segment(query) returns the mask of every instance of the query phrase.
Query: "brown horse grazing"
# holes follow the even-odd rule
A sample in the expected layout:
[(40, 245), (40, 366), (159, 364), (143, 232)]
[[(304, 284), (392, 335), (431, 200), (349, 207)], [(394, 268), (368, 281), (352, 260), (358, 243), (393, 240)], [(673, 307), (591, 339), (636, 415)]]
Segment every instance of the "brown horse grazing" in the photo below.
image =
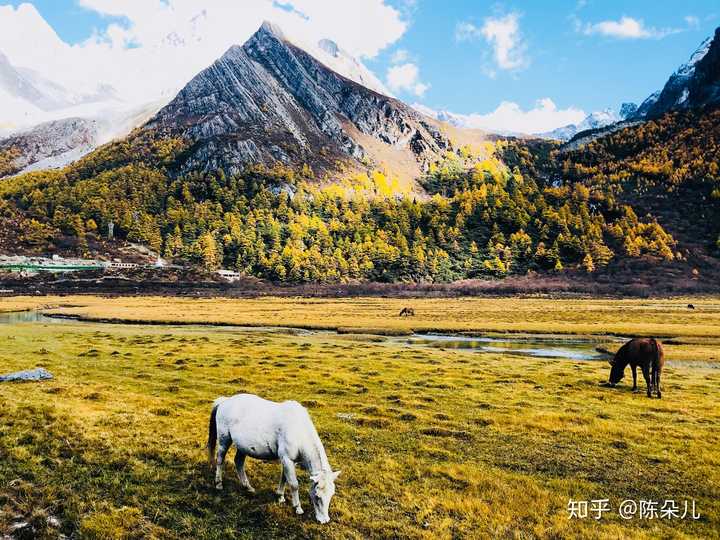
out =
[(660, 382), (662, 370), (664, 363), (664, 354), (662, 344), (654, 338), (635, 338), (623, 345), (609, 362), (612, 367), (609, 379), (609, 385), (614, 386), (624, 377), (624, 371), (628, 364), (631, 366), (633, 377), (633, 391), (637, 391), (637, 367), (640, 366), (647, 385), (647, 396), (652, 398), (652, 389), (656, 391), (657, 397), (661, 398)]
[(414, 316), (415, 314), (414, 309), (410, 307), (405, 307), (400, 311), (399, 315), (400, 317), (407, 316)]

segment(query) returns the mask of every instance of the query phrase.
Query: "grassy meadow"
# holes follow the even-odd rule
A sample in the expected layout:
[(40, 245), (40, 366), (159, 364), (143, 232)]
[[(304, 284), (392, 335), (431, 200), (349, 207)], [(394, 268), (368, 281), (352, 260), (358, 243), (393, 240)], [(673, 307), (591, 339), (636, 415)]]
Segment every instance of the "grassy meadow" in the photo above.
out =
[[(63, 322), (0, 324), (0, 372), (44, 366), (56, 376), (51, 382), (0, 384), (0, 535), (12, 532), (19, 538), (119, 538), (715, 538), (720, 537), (720, 371), (716, 365), (720, 332), (720, 299), (661, 300), (434, 299), (420, 300), (368, 299), (328, 300), (312, 299), (203, 300), (152, 298), (0, 298), (0, 311), (42, 307), (87, 318), (185, 323), (202, 322), (340, 329), (346, 334), (213, 327)], [(290, 505), (273, 502), (279, 465), (248, 460), (248, 474), (258, 493), (251, 496), (240, 489), (229, 458), (224, 492), (216, 491), (204, 452), (210, 403), (216, 396), (248, 391), (275, 400), (296, 399), (309, 408), (334, 468), (342, 469), (328, 525), (317, 525), (309, 508), (307, 473), (299, 473), (305, 515), (296, 517)], [(627, 379), (615, 390), (598, 386), (609, 371), (604, 362), (543, 359), (401, 345), (378, 334), (426, 330), (650, 334), (670, 339), (662, 401), (631, 393)], [(620, 519), (616, 507), (622, 499), (695, 500), (700, 520)], [(569, 500), (609, 499), (613, 509), (600, 519), (569, 520), (567, 506)], [(418, 315), (404, 320), (396, 316), (403, 305), (412, 305)]]
[[(266, 297), (253, 299), (134, 297), (63, 296), (0, 297), (0, 312), (42, 308), (48, 312), (79, 316), (88, 320), (104, 320), (164, 323), (203, 324), (209, 323), (260, 326), (277, 325), (314, 329), (343, 329), (350, 332), (404, 333), (430, 331), (475, 332), (518, 332), (584, 334), (603, 334), (705, 337), (720, 338), (720, 298), (626, 299), (590, 299), (504, 298), (341, 298), (337, 299)], [(403, 318), (396, 316), (404, 306), (414, 307), (415, 317)], [(693, 304), (696, 309), (690, 311), (687, 304)]]

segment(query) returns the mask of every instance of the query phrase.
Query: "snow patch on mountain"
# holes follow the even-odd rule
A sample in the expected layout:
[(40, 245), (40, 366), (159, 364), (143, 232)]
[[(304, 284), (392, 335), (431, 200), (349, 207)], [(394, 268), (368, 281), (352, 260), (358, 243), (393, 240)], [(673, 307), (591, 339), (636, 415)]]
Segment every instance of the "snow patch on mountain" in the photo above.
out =
[[(699, 106), (704, 104), (693, 99), (693, 85), (704, 84), (696, 81), (697, 77), (696, 71), (698, 66), (706, 58), (717, 38), (709, 37), (703, 41), (697, 49), (693, 52), (688, 61), (680, 66), (670, 77), (662, 89), (651, 94), (640, 106), (632, 117), (634, 119), (642, 119), (656, 117), (672, 109), (684, 109)], [(720, 42), (714, 46), (720, 48)]]
[(103, 144), (125, 136), (136, 127), (143, 124), (153, 116), (166, 102), (159, 101), (125, 109), (104, 109), (96, 107), (80, 106), (63, 110), (66, 112), (83, 112), (85, 116), (72, 116), (50, 120), (28, 128), (11, 130), (0, 130), (0, 151), (13, 150), (20, 153), (14, 162), (17, 174), (44, 169), (59, 168), (77, 160)]
[(642, 118), (646, 117), (649, 110), (657, 103), (659, 98), (662, 92), (658, 90), (649, 95), (641, 104), (634, 115), (635, 118)]
[(308, 51), (319, 61), (337, 73), (372, 90), (385, 95), (392, 96), (390, 92), (386, 87), (364, 64), (347, 52), (338, 46), (334, 41), (327, 39), (323, 39), (318, 42), (317, 46), (314, 50)]
[(346, 78), (384, 95), (393, 96), (382, 82), (360, 61), (342, 48), (334, 41), (330, 39), (322, 39), (315, 43), (305, 42), (290, 38), (277, 24), (265, 20), (259, 29), (275, 37), (279, 40), (291, 44), (304, 50), (327, 67)]
[(541, 137), (546, 138), (566, 141), (570, 139), (578, 133), (587, 130), (596, 129), (610, 125), (622, 120), (621, 116), (612, 108), (607, 108), (601, 111), (597, 111), (592, 113), (586, 117), (578, 124), (570, 124), (551, 131), (539, 134)]
[(78, 160), (96, 148), (97, 146), (92, 143), (87, 143), (58, 154), (49, 156), (29, 164), (16, 174), (21, 174), (36, 171), (61, 168)]
[(19, 126), (32, 124), (42, 117), (43, 112), (40, 108), (25, 100), (12, 94), (4, 88), (0, 86), (0, 127), (7, 132)]
[(695, 71), (696, 66), (707, 54), (712, 43), (712, 37), (707, 37), (691, 56), (688, 62), (682, 65), (676, 70), (675, 74), (682, 76), (691, 76)]
[(99, 85), (94, 92), (88, 93), (72, 90), (32, 69), (16, 66), (0, 51), (0, 125), (6, 129), (24, 129), (37, 124), (79, 115), (80, 109), (97, 110), (117, 109), (123, 106), (122, 102), (118, 99), (113, 88), (106, 85)]

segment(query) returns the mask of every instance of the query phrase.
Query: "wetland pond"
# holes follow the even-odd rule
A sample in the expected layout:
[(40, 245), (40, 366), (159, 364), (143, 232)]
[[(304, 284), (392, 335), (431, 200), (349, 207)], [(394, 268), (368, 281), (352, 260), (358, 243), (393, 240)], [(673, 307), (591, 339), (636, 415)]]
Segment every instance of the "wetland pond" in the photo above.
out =
[[(491, 333), (474, 335), (447, 333), (418, 333), (405, 336), (372, 336), (374, 341), (391, 345), (409, 347), (428, 347), (442, 349), (462, 349), (484, 353), (507, 354), (511, 355), (576, 360), (607, 360), (608, 354), (597, 350), (603, 348), (614, 342), (623, 342), (623, 338), (602, 335), (594, 336), (561, 335), (551, 334), (503, 334)], [(87, 321), (74, 317), (45, 316), (41, 311), (23, 311), (0, 314), (0, 324), (38, 323), (49, 324), (121, 324), (140, 327), (159, 327), (157, 326), (208, 329), (225, 332), (257, 332), (290, 333), (301, 335), (331, 335), (347, 337), (352, 334), (343, 334), (330, 330), (310, 330), (277, 326), (240, 326), (208, 324), (204, 325), (162, 325), (142, 323), (115, 323)]]

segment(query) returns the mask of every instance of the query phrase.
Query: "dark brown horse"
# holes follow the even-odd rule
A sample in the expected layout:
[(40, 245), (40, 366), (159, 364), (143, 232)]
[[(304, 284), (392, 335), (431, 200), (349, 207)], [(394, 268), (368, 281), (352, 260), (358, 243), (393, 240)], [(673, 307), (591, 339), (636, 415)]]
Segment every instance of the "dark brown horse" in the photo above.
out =
[(614, 386), (623, 378), (625, 369), (629, 363), (631, 367), (633, 376), (633, 391), (637, 391), (637, 367), (640, 367), (647, 385), (647, 396), (652, 397), (653, 388), (660, 399), (661, 397), (660, 382), (664, 360), (664, 354), (662, 344), (654, 338), (635, 338), (623, 345), (609, 362), (612, 367), (609, 379), (609, 385)]

